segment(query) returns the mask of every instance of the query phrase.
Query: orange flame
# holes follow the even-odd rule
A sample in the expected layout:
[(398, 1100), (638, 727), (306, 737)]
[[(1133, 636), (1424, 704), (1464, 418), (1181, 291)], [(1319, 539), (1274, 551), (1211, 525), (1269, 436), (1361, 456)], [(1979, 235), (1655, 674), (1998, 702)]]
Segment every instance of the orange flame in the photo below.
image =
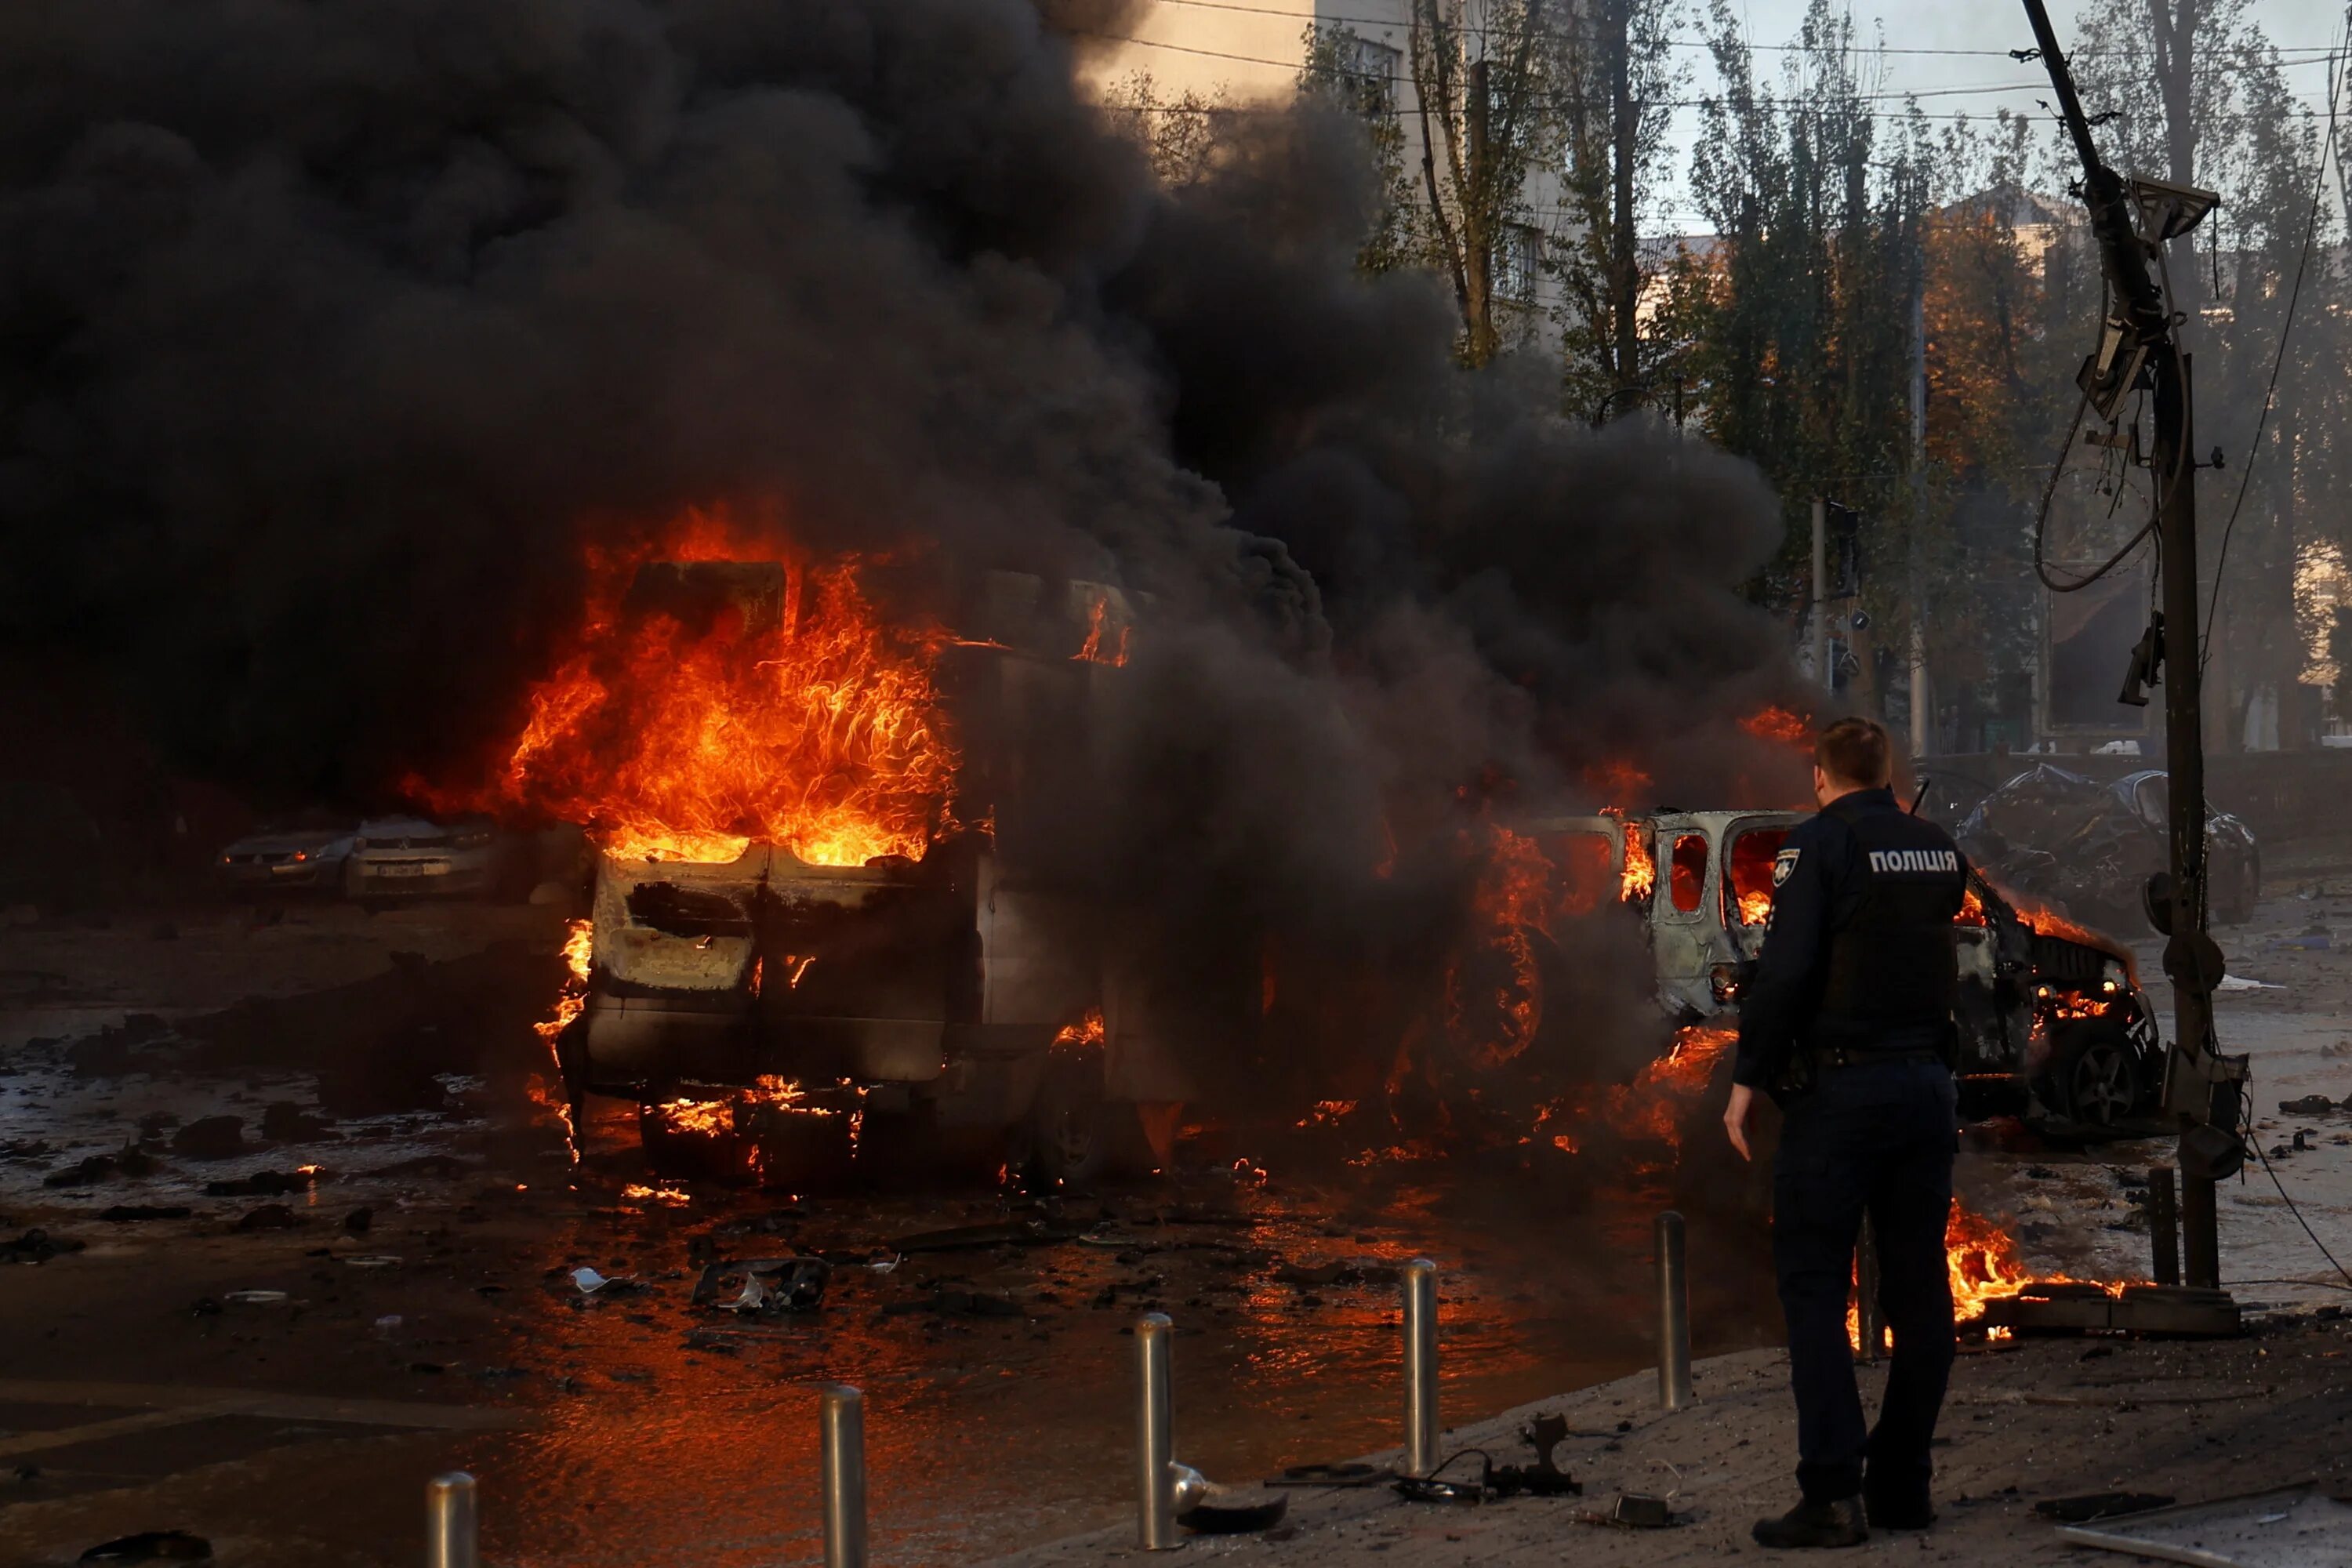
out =
[(1652, 837), (1645, 825), (1628, 823), (1622, 834), (1624, 849), (1621, 895), (1623, 901), (1629, 903), (1647, 903), (1654, 891), (1657, 871)]
[(1811, 743), (1812, 728), (1811, 721), (1777, 706), (1769, 706), (1741, 720), (1741, 728), (1757, 738), (1790, 745), (1807, 745)]
[(1106, 1021), (1100, 1007), (1092, 1007), (1079, 1021), (1066, 1026), (1057, 1032), (1052, 1042), (1053, 1046), (1077, 1048), (1102, 1047), (1106, 1038)]
[(1671, 1047), (1642, 1068), (1631, 1085), (1610, 1088), (1604, 1113), (1611, 1127), (1622, 1137), (1653, 1139), (1679, 1151), (1680, 1119), (1706, 1092), (1717, 1066), (1737, 1043), (1737, 1029), (1688, 1025), (1677, 1030)]
[(1449, 1021), (1457, 1037), (1480, 1035), (1480, 1054), (1487, 1066), (1498, 1066), (1518, 1057), (1533, 1040), (1542, 1019), (1542, 988), (1534, 934), (1551, 926), (1550, 896), (1554, 868), (1535, 838), (1490, 823), (1488, 852), (1472, 897), (1472, 909), (1479, 920), (1479, 944), (1502, 963), (1491, 996), (1480, 1000), (1465, 995), (1466, 970), (1485, 967), (1466, 964), (1458, 955), (1448, 973)]
[(1108, 605), (1108, 595), (1096, 597), (1090, 607), (1088, 631), (1081, 648), (1073, 658), (1077, 660), (1120, 666), (1127, 664), (1129, 637), (1131, 628), (1124, 626), (1118, 628), (1116, 640), (1107, 653), (1103, 646), (1104, 626)]
[(708, 626), (690, 627), (667, 608), (625, 615), (624, 602), (640, 567), (652, 560), (703, 563), (733, 560), (723, 517), (689, 512), (658, 546), (631, 554), (590, 553), (591, 605), (577, 650), (531, 691), (528, 718), (488, 790), (459, 799), (419, 790), (436, 804), (509, 809), (593, 825), (602, 847), (621, 858), (732, 861), (753, 841), (780, 846), (811, 865), (860, 865), (881, 855), (920, 857), (939, 831), (959, 758), (940, 731), (933, 666), (944, 631), (885, 626), (862, 592), (855, 559), (823, 567), (785, 562), (782, 605), (772, 626), (752, 625), (742, 605), (715, 615)]

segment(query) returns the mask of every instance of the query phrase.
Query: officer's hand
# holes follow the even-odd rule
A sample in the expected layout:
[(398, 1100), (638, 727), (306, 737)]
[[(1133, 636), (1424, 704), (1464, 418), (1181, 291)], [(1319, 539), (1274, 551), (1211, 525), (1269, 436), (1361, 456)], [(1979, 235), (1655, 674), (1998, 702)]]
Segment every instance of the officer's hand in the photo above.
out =
[(1755, 1090), (1748, 1086), (1734, 1084), (1731, 1089), (1723, 1121), (1730, 1142), (1744, 1161), (1753, 1160), (1748, 1139), (1748, 1131), (1755, 1099)]

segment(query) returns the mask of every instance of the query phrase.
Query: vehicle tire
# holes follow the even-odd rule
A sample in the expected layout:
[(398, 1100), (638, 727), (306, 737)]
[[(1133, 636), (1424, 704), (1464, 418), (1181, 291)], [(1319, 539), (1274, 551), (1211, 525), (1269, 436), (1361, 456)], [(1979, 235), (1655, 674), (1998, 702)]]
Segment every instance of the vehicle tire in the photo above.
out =
[(1055, 1050), (1050, 1053), (1045, 1075), (1026, 1117), (1013, 1131), (1008, 1164), (1035, 1183), (1081, 1184), (1095, 1181), (1110, 1172), (1118, 1149), (1116, 1108), (1105, 1099), (1100, 1051)]
[(2063, 1026), (2053, 1037), (2049, 1068), (2036, 1087), (2039, 1097), (2057, 1113), (2084, 1127), (2103, 1130), (2118, 1128), (2137, 1115), (2145, 1088), (2138, 1056), (2127, 1033), (2109, 1020), (2093, 1019)]

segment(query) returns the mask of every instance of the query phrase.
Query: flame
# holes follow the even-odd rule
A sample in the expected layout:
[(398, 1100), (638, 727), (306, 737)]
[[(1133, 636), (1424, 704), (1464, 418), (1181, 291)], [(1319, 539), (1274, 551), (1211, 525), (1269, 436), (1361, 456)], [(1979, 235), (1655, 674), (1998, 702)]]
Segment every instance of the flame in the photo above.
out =
[(1299, 1129), (1306, 1129), (1311, 1126), (1335, 1124), (1354, 1114), (1360, 1103), (1357, 1100), (1327, 1100), (1315, 1102), (1308, 1116), (1295, 1124)]
[[(559, 1040), (565, 1030), (579, 1017), (586, 1005), (593, 952), (593, 928), (591, 920), (576, 919), (567, 923), (566, 936), (561, 952), (569, 972), (549, 1016), (532, 1027), (547, 1047), (555, 1070), (552, 1083), (560, 1089), (562, 1077)], [(578, 1137), (570, 1105), (551, 1090), (545, 1097), (533, 1096), (554, 1110), (564, 1126), (567, 1147), (576, 1163), (579, 1155)]]
[[(1472, 909), (1478, 920), (1477, 954), (1499, 960), (1498, 966), (1475, 963), (1458, 954), (1449, 967), (1447, 981), (1449, 1023), (1457, 1039), (1476, 1036), (1479, 1055), (1485, 1066), (1496, 1067), (1517, 1058), (1533, 1040), (1542, 1017), (1542, 988), (1534, 934), (1552, 925), (1551, 889), (1555, 868), (1533, 837), (1489, 823), (1487, 854), (1472, 895)], [(1478, 999), (1465, 993), (1483, 984), (1472, 972), (1496, 968), (1491, 994)]]
[(1102, 1047), (1106, 1038), (1106, 1026), (1104, 1015), (1099, 1007), (1091, 1007), (1079, 1021), (1066, 1026), (1057, 1032), (1052, 1042), (1053, 1046), (1077, 1048)]
[[(2021, 1263), (2014, 1239), (2000, 1223), (1975, 1213), (1956, 1198), (1948, 1215), (1945, 1245), (1947, 1268), (1956, 1322), (1966, 1323), (1980, 1319), (1992, 1302), (2015, 1296), (2024, 1288), (2038, 1283), (2096, 1284), (2112, 1295), (2120, 1295), (2127, 1282), (2087, 1282), (2067, 1275), (2032, 1270)], [(1849, 1342), (1859, 1351), (1861, 1343), (1857, 1310), (1848, 1307)]]
[(1107, 654), (1103, 647), (1103, 635), (1109, 597), (1106, 595), (1097, 596), (1090, 606), (1088, 631), (1081, 649), (1072, 658), (1076, 660), (1108, 664), (1117, 667), (1127, 664), (1129, 627), (1122, 625), (1118, 631), (1116, 640)]
[(942, 629), (885, 626), (862, 591), (855, 557), (826, 566), (784, 562), (783, 609), (771, 626), (753, 626), (733, 610), (694, 630), (666, 608), (625, 616), (623, 604), (639, 568), (651, 561), (709, 563), (733, 560), (724, 515), (688, 512), (657, 545), (631, 553), (589, 552), (592, 595), (577, 649), (530, 692), (528, 717), (489, 787), (469, 795), (410, 785), (435, 805), (509, 811), (592, 824), (600, 846), (620, 858), (730, 862), (754, 841), (781, 847), (811, 865), (854, 866), (887, 854), (919, 858), (940, 831), (959, 758), (940, 730), (933, 661), (950, 639)]
[(692, 1200), (688, 1193), (676, 1188), (650, 1186), (631, 1183), (624, 1187), (620, 1197), (626, 1202), (653, 1202), (671, 1206), (687, 1206)]
[(1946, 1241), (1947, 1265), (1954, 1302), (1956, 1321), (1968, 1321), (1982, 1316), (1990, 1300), (2014, 1295), (2020, 1288), (2039, 1279), (2062, 1277), (2034, 1274), (2020, 1262), (2015, 1242), (1999, 1224), (1974, 1214), (1955, 1199), (1948, 1223)]
[(1736, 900), (1738, 921), (1750, 926), (1766, 924), (1769, 921), (1773, 906), (1772, 897), (1769, 891), (1748, 891), (1738, 894)]
[(1811, 721), (1777, 706), (1768, 707), (1741, 720), (1740, 728), (1758, 738), (1794, 746), (1810, 746), (1812, 731)]
[(1646, 824), (1626, 822), (1622, 827), (1623, 860), (1620, 896), (1626, 904), (1647, 903), (1654, 892), (1657, 871), (1652, 837)]
[(1974, 887), (1970, 886), (1965, 889), (1962, 908), (1953, 922), (1958, 925), (1982, 927), (1988, 923), (1988, 916), (1982, 900)]
[(1679, 1152), (1681, 1120), (1694, 1103), (1705, 1095), (1719, 1061), (1737, 1045), (1737, 1029), (1690, 1025), (1677, 1030), (1672, 1046), (1641, 1069), (1630, 1085), (1611, 1086), (1603, 1112), (1610, 1126), (1622, 1137), (1654, 1139)]

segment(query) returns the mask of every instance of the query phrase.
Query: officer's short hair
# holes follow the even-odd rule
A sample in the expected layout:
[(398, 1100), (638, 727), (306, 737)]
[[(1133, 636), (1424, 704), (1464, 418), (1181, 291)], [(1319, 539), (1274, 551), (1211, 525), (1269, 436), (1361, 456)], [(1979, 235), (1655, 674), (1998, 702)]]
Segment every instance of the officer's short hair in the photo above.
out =
[(1867, 788), (1885, 787), (1892, 781), (1893, 748), (1888, 731), (1877, 721), (1859, 716), (1839, 719), (1821, 731), (1814, 745), (1814, 762), (1834, 780)]

